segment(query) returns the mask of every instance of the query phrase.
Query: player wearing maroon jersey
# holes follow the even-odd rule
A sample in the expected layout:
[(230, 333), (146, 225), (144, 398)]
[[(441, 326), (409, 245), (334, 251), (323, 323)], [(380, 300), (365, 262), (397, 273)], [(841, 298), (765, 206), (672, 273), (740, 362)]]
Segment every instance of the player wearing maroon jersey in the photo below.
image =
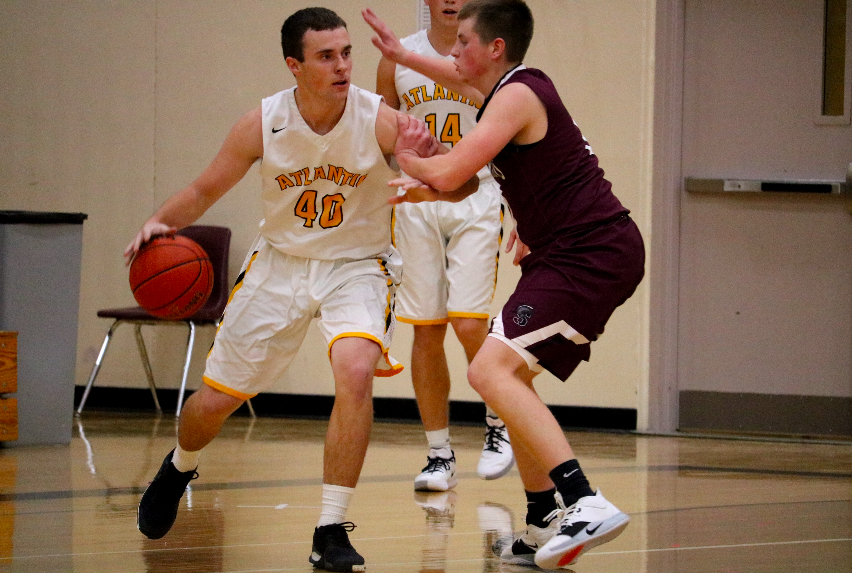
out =
[(532, 15), (523, 0), (473, 0), (462, 7), (453, 64), (414, 56), (398, 49), (379, 20), (368, 10), (363, 14), (379, 35), (373, 41), (385, 56), (452, 85), (460, 80), (489, 96), (484, 101), (477, 126), (446, 154), (425, 158), (428, 129), (406, 117), (399, 118), (401, 133), (395, 153), (403, 171), (419, 181), (402, 181), (406, 195), (396, 201), (439, 200), (442, 191), (453, 189), (489, 162), (517, 224), (507, 246), (517, 243), (515, 258), (523, 272), (515, 291), (492, 325), (490, 334), (471, 364), (468, 375), (470, 383), (505, 422), (513, 442), (516, 459), (528, 500), (527, 531), (501, 552), (504, 562), (534, 564), (547, 569), (567, 566), (592, 547), (613, 539), (628, 525), (629, 517), (591, 488), (559, 424), (533, 388), (533, 378), (543, 367), (564, 381), (590, 353), (590, 343), (598, 338), (614, 309), (631, 296), (644, 274), (644, 245), (638, 229), (614, 194), (588, 142), (584, 139), (545, 73), (521, 65), (532, 35)]

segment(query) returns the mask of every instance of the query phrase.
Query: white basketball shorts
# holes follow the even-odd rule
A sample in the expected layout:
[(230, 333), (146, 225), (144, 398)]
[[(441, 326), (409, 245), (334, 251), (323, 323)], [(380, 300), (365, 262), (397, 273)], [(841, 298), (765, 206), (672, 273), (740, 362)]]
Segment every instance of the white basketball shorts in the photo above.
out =
[(329, 358), (333, 342), (343, 337), (362, 337), (381, 345), (383, 357), (377, 366), (376, 376), (392, 376), (403, 369), (388, 353), (395, 325), (393, 305), (401, 264), (399, 256), (392, 247), (384, 255), (362, 260), (327, 260), (307, 259), (285, 254), (272, 247), (260, 235), (250, 250), (224, 312), (224, 316), (207, 359), (204, 380), (206, 384), (235, 397), (247, 399), (266, 389), (281, 377), (297, 353), (313, 317), (318, 319), (318, 326), (328, 345)]
[(502, 236), (501, 194), (498, 183), (490, 181), (483, 184), (477, 192), (457, 203), (442, 201), (401, 204), (395, 208), (394, 243), (405, 261), (404, 276), (396, 297), (396, 316), (399, 321), (417, 325), (448, 323), (451, 317), (464, 317), (488, 319), (490, 306), (496, 288), (497, 266)]

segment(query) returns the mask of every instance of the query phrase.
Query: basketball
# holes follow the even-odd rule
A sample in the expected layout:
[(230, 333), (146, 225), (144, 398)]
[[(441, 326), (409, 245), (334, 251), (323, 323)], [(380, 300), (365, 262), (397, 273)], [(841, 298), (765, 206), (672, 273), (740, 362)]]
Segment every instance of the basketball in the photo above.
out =
[(181, 235), (156, 237), (142, 246), (131, 263), (129, 275), (130, 286), (137, 303), (150, 314), (159, 318), (178, 320), (190, 317), (204, 305), (212, 292), (214, 277), (213, 267), (208, 255), (198, 243)]

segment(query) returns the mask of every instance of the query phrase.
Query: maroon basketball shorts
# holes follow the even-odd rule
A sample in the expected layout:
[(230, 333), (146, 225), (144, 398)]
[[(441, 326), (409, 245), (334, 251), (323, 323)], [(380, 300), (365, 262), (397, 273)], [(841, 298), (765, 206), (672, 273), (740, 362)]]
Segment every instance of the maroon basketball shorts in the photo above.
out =
[(521, 355), (533, 371), (546, 369), (562, 380), (566, 380), (582, 360), (589, 361), (590, 343), (598, 338), (613, 311), (632, 295), (644, 275), (645, 250), (640, 232), (630, 216), (623, 216), (587, 231), (562, 237), (546, 247), (533, 251), (521, 261), (522, 275), (514, 292), (498, 316), (494, 318), (489, 335), (500, 339)]

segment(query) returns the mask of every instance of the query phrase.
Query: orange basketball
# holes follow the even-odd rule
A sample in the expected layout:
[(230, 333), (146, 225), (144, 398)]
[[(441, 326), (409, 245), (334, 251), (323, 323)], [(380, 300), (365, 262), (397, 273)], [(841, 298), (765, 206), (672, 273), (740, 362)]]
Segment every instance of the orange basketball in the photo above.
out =
[(139, 305), (152, 315), (161, 318), (178, 320), (190, 317), (204, 305), (212, 292), (214, 277), (213, 267), (208, 255), (198, 243), (181, 235), (157, 237), (143, 245), (134, 258), (130, 267), (129, 280), (134, 297)]

